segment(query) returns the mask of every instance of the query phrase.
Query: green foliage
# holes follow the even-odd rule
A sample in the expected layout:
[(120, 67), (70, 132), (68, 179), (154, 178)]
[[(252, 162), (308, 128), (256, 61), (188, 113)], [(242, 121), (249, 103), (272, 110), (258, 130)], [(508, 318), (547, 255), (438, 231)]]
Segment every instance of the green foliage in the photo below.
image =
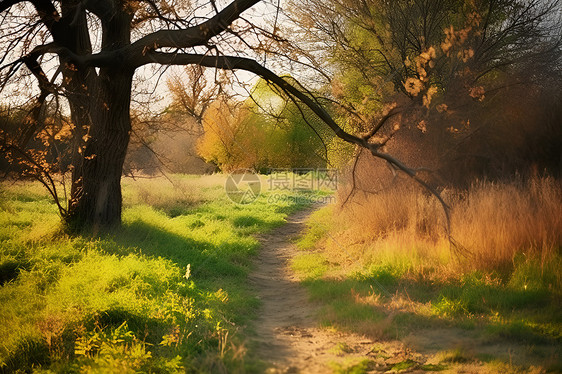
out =
[(32, 370), (62, 372), (156, 372), (163, 373), (192, 372), (243, 371), (246, 364), (251, 365), (244, 355), (241, 327), (253, 319), (258, 302), (246, 281), (252, 258), (260, 245), (254, 235), (281, 225), (287, 215), (302, 206), (296, 197), (271, 204), (266, 196), (261, 196), (256, 203), (243, 206), (232, 203), (224, 196), (224, 180), (220, 177), (191, 178), (173, 175), (174, 185), (161, 178), (156, 180), (124, 181), (125, 208), (122, 228), (100, 237), (72, 237), (62, 233), (55, 207), (36, 184), (2, 184), (0, 204), (0, 327), (0, 371)]
[(449, 285), (442, 288), (440, 294), (434, 307), (437, 313), (446, 315), (459, 313), (463, 314), (482, 313), (492, 313), (497, 310), (505, 310), (542, 307), (548, 304), (551, 297), (547, 292), (534, 290), (518, 290), (502, 284), (497, 280), (487, 279), (479, 272), (474, 272), (463, 277), (458, 285)]
[[(561, 5), (556, 1), (489, 0), (467, 1), (419, 1), (403, 0), (391, 1), (373, 0), (362, 2), (327, 0), (292, 1), (292, 12), (303, 41), (301, 45), (308, 55), (318, 56), (317, 61), (332, 76), (326, 89), (341, 106), (335, 111), (346, 130), (358, 134), (372, 131), (386, 112), (395, 107), (401, 113), (385, 122), (372, 140), (386, 144), (386, 151), (413, 168), (427, 167), (440, 173), (432, 182), (444, 185), (468, 185), (474, 177), (500, 178), (529, 169), (560, 174), (559, 150), (562, 143), (560, 99), (560, 86), (552, 83), (560, 80), (560, 30), (550, 18)], [(375, 174), (372, 182), (377, 184), (381, 176)]]
[(562, 285), (562, 273), (560, 270), (562, 267), (562, 258), (556, 257), (548, 261), (533, 257), (529, 257), (519, 254), (514, 260), (515, 264), (514, 271), (509, 280), (509, 285), (516, 290), (526, 290), (538, 292), (555, 292), (560, 293)]
[[(225, 172), (239, 168), (248, 168), (260, 171), (278, 168), (312, 168), (325, 167), (330, 161), (331, 154), (341, 156), (341, 145), (314, 114), (307, 108), (303, 108), (283, 94), (269, 85), (262, 79), (257, 82), (252, 91), (252, 97), (241, 103), (217, 101), (211, 105), (203, 120), (204, 134), (198, 146), (199, 153), (206, 161), (214, 163)], [(289, 77), (284, 78), (289, 81), (294, 81)]]
[[(103, 372), (111, 372), (116, 370), (127, 373), (132, 373), (148, 369), (152, 356), (150, 352), (146, 350), (145, 343), (138, 340), (133, 332), (128, 329), (127, 322), (123, 322), (120, 326), (109, 331), (98, 328), (88, 332), (76, 340), (74, 352), (80, 365), (86, 370), (83, 371), (92, 373)], [(171, 370), (167, 372), (179, 372), (181, 366), (179, 356), (169, 362), (166, 368)]]
[(392, 366), (392, 370), (398, 372), (406, 370), (411, 369), (418, 365), (418, 363), (410, 359), (403, 361)]

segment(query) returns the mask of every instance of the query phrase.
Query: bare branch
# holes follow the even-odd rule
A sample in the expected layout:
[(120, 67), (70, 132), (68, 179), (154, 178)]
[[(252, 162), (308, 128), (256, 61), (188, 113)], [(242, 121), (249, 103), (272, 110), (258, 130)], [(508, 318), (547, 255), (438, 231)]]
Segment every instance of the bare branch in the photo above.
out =
[(157, 31), (146, 36), (133, 43), (130, 51), (134, 59), (145, 54), (150, 50), (154, 50), (165, 47), (176, 48), (189, 48), (204, 45), (213, 37), (218, 35), (226, 30), (235, 20), (239, 18), (240, 14), (260, 1), (261, 0), (235, 0), (209, 20), (193, 27), (177, 30), (163, 30)]
[(382, 127), (386, 122), (389, 119), (395, 115), (399, 113), (399, 109), (396, 107), (394, 107), (385, 114), (378, 122), (369, 132), (362, 136), (364, 140), (368, 140), (372, 138)]
[(4, 11), (8, 9), (12, 6), (16, 4), (25, 2), (28, 0), (0, 0), (0, 12)]
[(30, 174), (43, 185), (44, 185), (49, 193), (53, 198), (61, 216), (63, 217), (66, 215), (67, 211), (61, 204), (56, 184), (49, 172), (43, 167), (31, 156), (23, 149), (18, 146), (11, 144), (5, 143), (0, 145), (0, 150), (3, 153), (7, 153), (18, 154), (20, 158), (24, 159), (26, 163), (30, 164), (31, 168), (36, 171)]

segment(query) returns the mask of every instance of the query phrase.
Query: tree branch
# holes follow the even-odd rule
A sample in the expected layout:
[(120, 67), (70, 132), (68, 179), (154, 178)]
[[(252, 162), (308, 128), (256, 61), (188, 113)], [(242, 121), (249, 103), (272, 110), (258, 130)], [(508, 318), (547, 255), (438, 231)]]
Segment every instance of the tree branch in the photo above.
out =
[[(77, 65), (88, 67), (94, 66), (99, 67), (115, 66), (116, 65), (138, 67), (138, 60), (148, 53), (156, 49), (169, 47), (174, 48), (189, 48), (207, 44), (208, 40), (224, 31), (246, 10), (261, 0), (234, 0), (233, 2), (213, 17), (197, 26), (178, 30), (162, 30), (154, 32), (129, 45), (110, 51), (104, 51), (95, 54), (79, 55), (59, 43), (54, 42), (37, 46), (28, 56), (34, 58), (47, 53), (54, 53)], [(55, 9), (48, 0), (35, 0), (31, 1), (37, 9), (43, 21), (53, 34), (52, 25), (48, 26), (59, 17)], [(22, 0), (0, 0), (0, 5), (6, 3), (5, 9), (9, 8), (8, 3), (12, 5)], [(46, 11), (50, 9), (54, 12), (50, 12), (51, 21), (46, 15)], [(52, 8), (48, 7), (48, 3)]]
[(393, 116), (399, 113), (399, 109), (395, 107), (388, 111), (388, 113), (383, 116), (378, 122), (369, 132), (364, 135), (363, 134), (363, 139), (368, 140), (374, 136), (382, 127), (386, 122), (389, 119)]
[(8, 9), (13, 5), (27, 1), (28, 0), (0, 0), (0, 12), (4, 11)]
[(394, 157), (386, 153), (379, 152), (380, 144), (369, 143), (367, 139), (353, 135), (343, 130), (321, 106), (317, 104), (315, 100), (292, 85), (286, 80), (282, 78), (256, 61), (248, 58), (229, 56), (210, 56), (194, 54), (171, 54), (156, 52), (147, 53), (143, 63), (156, 63), (172, 65), (180, 65), (197, 64), (203, 66), (229, 70), (244, 70), (255, 74), (261, 77), (265, 80), (275, 85), (289, 95), (301, 101), (315, 113), (324, 123), (330, 127), (339, 138), (349, 143), (357, 145), (370, 151), (373, 156), (382, 159), (403, 172), (413, 179), (438, 199), (445, 212), (447, 223), (447, 231), (450, 236), (450, 222), (449, 207), (440, 195), (438, 191), (417, 176), (416, 170), (410, 168)]
[(61, 46), (54, 42), (46, 44), (40, 45), (34, 48), (28, 55), (21, 58), (22, 61), (27, 58), (31, 58), (35, 59), (42, 55), (50, 53), (55, 54), (70, 62), (82, 67), (89, 67), (93, 66), (98, 67), (103, 67), (114, 66), (118, 63), (124, 64), (126, 60), (124, 53), (120, 50), (108, 51), (104, 51), (95, 54), (81, 55), (76, 54), (68, 48)]
[(25, 146), (31, 139), (38, 129), (41, 110), (48, 95), (56, 92), (56, 88), (49, 80), (38, 62), (34, 59), (30, 57), (27, 57), (23, 59), (26, 66), (28, 68), (38, 81), (40, 92), (36, 102), (25, 119), (26, 128), (22, 130), (18, 140), (19, 147), (24, 148)]
[(189, 48), (204, 45), (213, 37), (225, 31), (235, 20), (239, 18), (240, 14), (260, 1), (261, 0), (234, 0), (224, 9), (208, 20), (196, 26), (184, 29), (176, 30), (162, 30), (154, 32), (140, 39), (132, 44), (132, 54), (134, 59), (144, 54), (149, 50), (168, 47), (173, 48)]

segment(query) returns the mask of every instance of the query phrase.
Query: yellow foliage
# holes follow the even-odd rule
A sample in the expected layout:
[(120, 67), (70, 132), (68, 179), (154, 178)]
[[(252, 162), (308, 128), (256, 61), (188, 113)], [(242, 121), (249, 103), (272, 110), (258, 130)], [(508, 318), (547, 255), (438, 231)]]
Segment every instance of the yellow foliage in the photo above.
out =
[(417, 96), (422, 90), (424, 86), (422, 81), (419, 79), (411, 77), (409, 77), (404, 84), (404, 86), (406, 90), (406, 92), (413, 96)]
[(236, 135), (240, 130), (241, 118), (240, 108), (232, 107), (226, 102), (222, 100), (218, 100), (213, 103), (205, 113), (202, 124), (204, 130), (204, 134), (197, 144), (198, 153), (208, 162), (212, 162), (218, 165), (226, 163), (231, 163), (235, 164), (234, 159), (240, 157), (240, 153), (244, 152), (243, 146), (237, 142)]
[(436, 106), (436, 110), (440, 113), (447, 112), (448, 108), (448, 105), (443, 103), (444, 104), (440, 104)]
[(425, 120), (421, 120), (418, 124), (417, 127), (422, 133), (426, 133), (427, 131), (427, 122)]
[(432, 97), (437, 93), (437, 89), (435, 86), (431, 86), (423, 97), (423, 105), (428, 108), (431, 102)]

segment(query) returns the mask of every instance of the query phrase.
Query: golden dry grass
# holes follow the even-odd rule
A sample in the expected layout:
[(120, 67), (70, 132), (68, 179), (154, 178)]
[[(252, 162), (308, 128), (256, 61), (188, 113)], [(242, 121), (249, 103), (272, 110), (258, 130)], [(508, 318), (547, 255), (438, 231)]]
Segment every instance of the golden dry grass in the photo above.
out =
[(451, 255), (444, 211), (435, 198), (412, 184), (402, 183), (376, 194), (358, 194), (342, 207), (337, 208), (333, 224), (338, 228), (327, 245), (340, 260), (345, 257), (349, 263), (359, 259), (362, 266), (377, 259), (392, 257), (394, 262), (401, 257), (407, 258), (408, 266), (426, 265), (443, 266), (443, 271), (450, 269), (453, 263), (476, 269), (493, 269), (509, 266), (517, 255), (522, 255), (546, 260), (559, 251), (562, 233), (562, 184), (553, 178), (536, 178), (530, 180), (505, 183), (476, 182), (467, 191), (445, 190), (442, 195), (451, 207), (451, 234), (455, 241), (468, 251), (468, 256), (459, 258)]

